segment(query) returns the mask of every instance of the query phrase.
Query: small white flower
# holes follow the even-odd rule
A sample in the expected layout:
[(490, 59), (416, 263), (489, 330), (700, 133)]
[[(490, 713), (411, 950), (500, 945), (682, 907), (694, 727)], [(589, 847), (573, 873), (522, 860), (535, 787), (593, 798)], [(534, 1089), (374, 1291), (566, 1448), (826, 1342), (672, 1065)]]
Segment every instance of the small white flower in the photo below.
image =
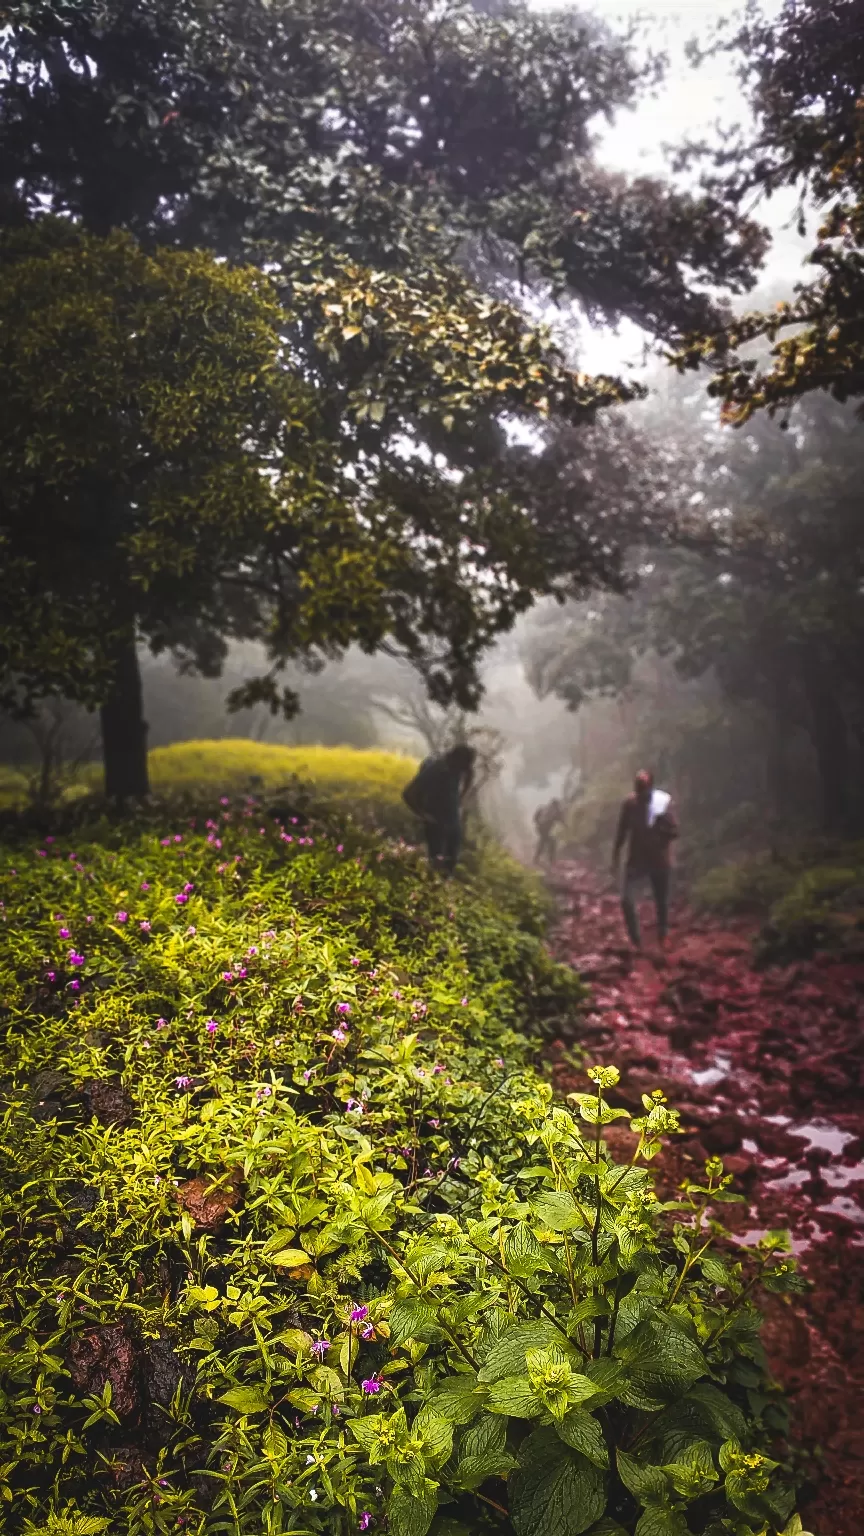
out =
[(311, 1501), (317, 1501), (318, 1496), (317, 1492), (314, 1488), (310, 1488), (309, 1493), (309, 1497)]

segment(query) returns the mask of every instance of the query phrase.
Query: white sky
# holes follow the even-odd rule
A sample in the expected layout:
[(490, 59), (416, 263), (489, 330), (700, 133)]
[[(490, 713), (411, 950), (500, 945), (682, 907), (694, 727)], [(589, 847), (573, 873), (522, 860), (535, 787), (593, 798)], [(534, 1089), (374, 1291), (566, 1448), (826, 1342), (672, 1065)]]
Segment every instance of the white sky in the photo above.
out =
[[(665, 174), (667, 167), (662, 145), (679, 143), (685, 139), (712, 139), (716, 123), (728, 126), (748, 121), (748, 107), (728, 58), (723, 54), (695, 68), (688, 63), (683, 48), (690, 37), (707, 43), (719, 21), (726, 19), (729, 30), (740, 9), (732, 0), (646, 0), (642, 5), (623, 0), (582, 0), (577, 8), (613, 23), (645, 19), (645, 45), (669, 54), (669, 67), (664, 83), (654, 97), (644, 98), (633, 111), (622, 112), (611, 129), (603, 129), (602, 163), (631, 174)], [(809, 247), (790, 225), (796, 194), (787, 191), (751, 210), (757, 219), (771, 228), (774, 242), (759, 283), (792, 285), (800, 275), (800, 258)], [(617, 335), (585, 327), (578, 365), (588, 371), (640, 370), (642, 333), (628, 322)], [(564, 8), (567, 0), (527, 0), (530, 9), (540, 12)], [(783, 0), (761, 0), (762, 11), (770, 17), (780, 11)]]

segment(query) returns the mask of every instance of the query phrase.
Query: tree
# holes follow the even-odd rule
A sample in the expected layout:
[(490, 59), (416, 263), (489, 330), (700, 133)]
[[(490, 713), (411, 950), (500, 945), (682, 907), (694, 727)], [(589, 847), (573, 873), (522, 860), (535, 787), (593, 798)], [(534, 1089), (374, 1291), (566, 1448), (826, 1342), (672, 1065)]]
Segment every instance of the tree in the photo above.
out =
[[(275, 661), (357, 643), (370, 652), (391, 639), (424, 669), (433, 695), (470, 705), (476, 696), (476, 661), (484, 646), (542, 591), (569, 579), (605, 579), (613, 570), (608, 551), (576, 549), (562, 565), (553, 520), (534, 517), (522, 475), (493, 477), (473, 446), (506, 410), (579, 421), (617, 391), (575, 377), (512, 308), (480, 298), (454, 271), (428, 270), (420, 287), (343, 262), (325, 268), (301, 251), (290, 289), (284, 264), (273, 276), (175, 250), (145, 254), (127, 235), (85, 236), (64, 222), (42, 221), (5, 239), (0, 250), (0, 373), (4, 382), (0, 527), (9, 576), (0, 631), (0, 676), (5, 706), (23, 712), (51, 692), (101, 707), (108, 793), (146, 794), (146, 752), (135, 645), (184, 650), (203, 672), (221, 662), (226, 636), (265, 640)], [(405, 453), (405, 435), (413, 426), (452, 450), (436, 464)], [(277, 693), (271, 675), (244, 693), (244, 703)], [(317, 378), (306, 367), (314, 348), (323, 361)], [(325, 359), (341, 361), (328, 388)], [(303, 330), (310, 334), (302, 352), (292, 341)]]
[[(717, 157), (717, 173), (705, 179), (706, 192), (736, 211), (756, 193), (769, 194), (786, 185), (799, 188), (799, 231), (805, 233), (807, 199), (821, 211), (816, 243), (807, 261), (821, 271), (813, 281), (797, 285), (795, 301), (778, 303), (773, 311), (747, 314), (733, 323), (692, 337), (677, 355), (678, 366), (693, 366), (706, 357), (719, 370), (709, 392), (722, 398), (727, 422), (743, 422), (757, 409), (786, 410), (806, 393), (825, 389), (841, 403), (864, 394), (864, 122), (864, 14), (859, 0), (786, 0), (777, 18), (768, 21), (755, 10), (728, 46), (741, 53), (741, 80), (749, 90), (757, 127), (751, 141), (725, 148)], [(773, 343), (768, 371), (755, 359), (742, 360), (737, 349), (760, 338)]]
[(638, 583), (631, 599), (602, 596), (567, 608), (561, 620), (548, 610), (539, 617), (526, 654), (532, 680), (540, 692), (554, 692), (575, 709), (591, 698), (623, 695), (632, 683), (635, 658), (651, 653), (672, 658), (681, 678), (714, 678), (731, 704), (758, 707), (768, 725), (767, 761), (774, 807), (782, 813), (789, 801), (787, 765), (790, 737), (803, 730), (810, 739), (821, 788), (820, 822), (832, 834), (856, 828), (864, 814), (858, 785), (864, 752), (860, 659), (864, 645), (864, 533), (859, 502), (864, 450), (854, 416), (821, 396), (801, 402), (793, 429), (784, 433), (766, 417), (757, 417), (737, 433), (704, 419), (699, 396), (679, 393), (675, 415), (685, 426), (677, 479), (679, 529), (664, 546), (644, 549), (632, 557)]
[[(476, 700), (476, 660), (483, 646), (550, 584), (570, 590), (619, 579), (620, 550), (611, 516), (597, 537), (561, 491), (561, 477), (536, 475), (536, 456), (508, 436), (507, 410), (523, 411), (534, 427), (550, 416), (572, 424), (591, 419), (598, 406), (633, 396), (613, 381), (573, 380), (509, 304), (485, 298), (477, 275), (481, 254), (503, 299), (518, 297), (519, 283), (578, 302), (593, 316), (632, 318), (668, 341), (719, 317), (703, 285), (747, 286), (765, 245), (752, 221), (727, 215), (716, 200), (606, 173), (594, 160), (592, 122), (628, 102), (645, 81), (624, 40), (571, 13), (540, 18), (514, 3), (488, 16), (457, 0), (237, 0), (50, 0), (12, 0), (0, 39), (0, 210), (8, 226), (41, 219), (46, 208), (99, 238), (123, 228), (149, 252), (209, 246), (221, 259), (253, 261), (267, 272), (284, 310), (280, 338), (315, 424), (296, 429), (301, 441), (327, 445), (315, 498), (304, 448), (295, 474), (293, 543), (235, 543), (214, 577), (183, 584), (183, 599), (138, 633), (204, 671), (217, 669), (229, 634), (267, 639), (274, 662), (320, 647), (392, 644), (419, 664), (434, 697)], [(65, 674), (79, 698), (95, 676), (111, 683), (106, 732), (136, 742), (123, 782), (143, 784), (140, 682), (132, 646), (107, 670), (92, 672), (98, 634), (66, 649)], [(54, 639), (83, 633), (77, 595), (37, 589), (26, 554), (21, 576)], [(237, 693), (238, 704), (280, 701), (274, 674)], [(199, 570), (189, 522), (179, 542), (190, 569)]]

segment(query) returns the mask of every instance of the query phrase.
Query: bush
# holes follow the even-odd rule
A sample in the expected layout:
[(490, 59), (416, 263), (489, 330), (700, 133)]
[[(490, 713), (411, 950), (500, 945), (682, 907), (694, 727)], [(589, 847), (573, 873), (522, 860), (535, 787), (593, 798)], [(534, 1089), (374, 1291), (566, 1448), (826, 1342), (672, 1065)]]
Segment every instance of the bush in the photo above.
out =
[(778, 1235), (762, 1242), (747, 1272), (716, 1254), (716, 1204), (732, 1198), (719, 1162), (672, 1207), (654, 1198), (648, 1163), (677, 1120), (656, 1093), (632, 1125), (633, 1159), (616, 1164), (607, 1127), (624, 1112), (605, 1103), (615, 1069), (593, 1071), (593, 1089), (565, 1108), (530, 1064), (530, 1032), (577, 1006), (582, 988), (524, 927), (526, 891), (499, 867), (492, 901), (477, 877), (440, 882), (406, 849), (321, 817), (278, 825), (254, 804), (222, 806), (204, 824), (96, 823), (74, 843), (18, 844), (4, 876), (2, 1255), (0, 1305), (0, 1485), (9, 1533), (312, 1532), (335, 1536), (388, 1525), (393, 1536), (463, 1536), (510, 1520), (517, 1536), (794, 1532), (793, 1497), (767, 1447), (783, 1425), (782, 1407), (766, 1376), (752, 1286), (786, 1291), (799, 1283)]
[(694, 883), (692, 897), (697, 906), (728, 915), (765, 914), (777, 899), (787, 891), (795, 874), (788, 864), (766, 854), (721, 864), (707, 872)]

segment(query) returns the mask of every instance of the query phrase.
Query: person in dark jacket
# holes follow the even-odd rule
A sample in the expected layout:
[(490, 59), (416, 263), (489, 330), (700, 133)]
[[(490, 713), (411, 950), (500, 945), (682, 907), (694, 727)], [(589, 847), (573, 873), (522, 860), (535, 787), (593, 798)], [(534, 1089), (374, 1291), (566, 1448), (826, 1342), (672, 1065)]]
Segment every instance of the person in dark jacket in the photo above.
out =
[(633, 793), (624, 800), (620, 811), (612, 858), (613, 873), (617, 876), (620, 857), (626, 844), (627, 854), (621, 900), (622, 910), (630, 939), (636, 949), (641, 948), (641, 936), (636, 902), (640, 888), (646, 881), (650, 884), (656, 909), (658, 941), (663, 947), (668, 933), (668, 909), (672, 843), (678, 834), (677, 822), (671, 808), (671, 796), (666, 792), (654, 788), (653, 775), (645, 770), (636, 775)]
[(452, 874), (461, 851), (462, 835), (462, 802), (472, 784), (477, 750), (461, 742), (442, 755), (429, 757), (422, 762), (417, 774), (404, 790), (402, 798), (411, 811), (423, 820), (430, 863), (447, 875)]
[(538, 838), (534, 861), (536, 865), (543, 862), (554, 863), (557, 851), (556, 828), (565, 821), (565, 812), (561, 801), (557, 798), (538, 808), (533, 819)]

